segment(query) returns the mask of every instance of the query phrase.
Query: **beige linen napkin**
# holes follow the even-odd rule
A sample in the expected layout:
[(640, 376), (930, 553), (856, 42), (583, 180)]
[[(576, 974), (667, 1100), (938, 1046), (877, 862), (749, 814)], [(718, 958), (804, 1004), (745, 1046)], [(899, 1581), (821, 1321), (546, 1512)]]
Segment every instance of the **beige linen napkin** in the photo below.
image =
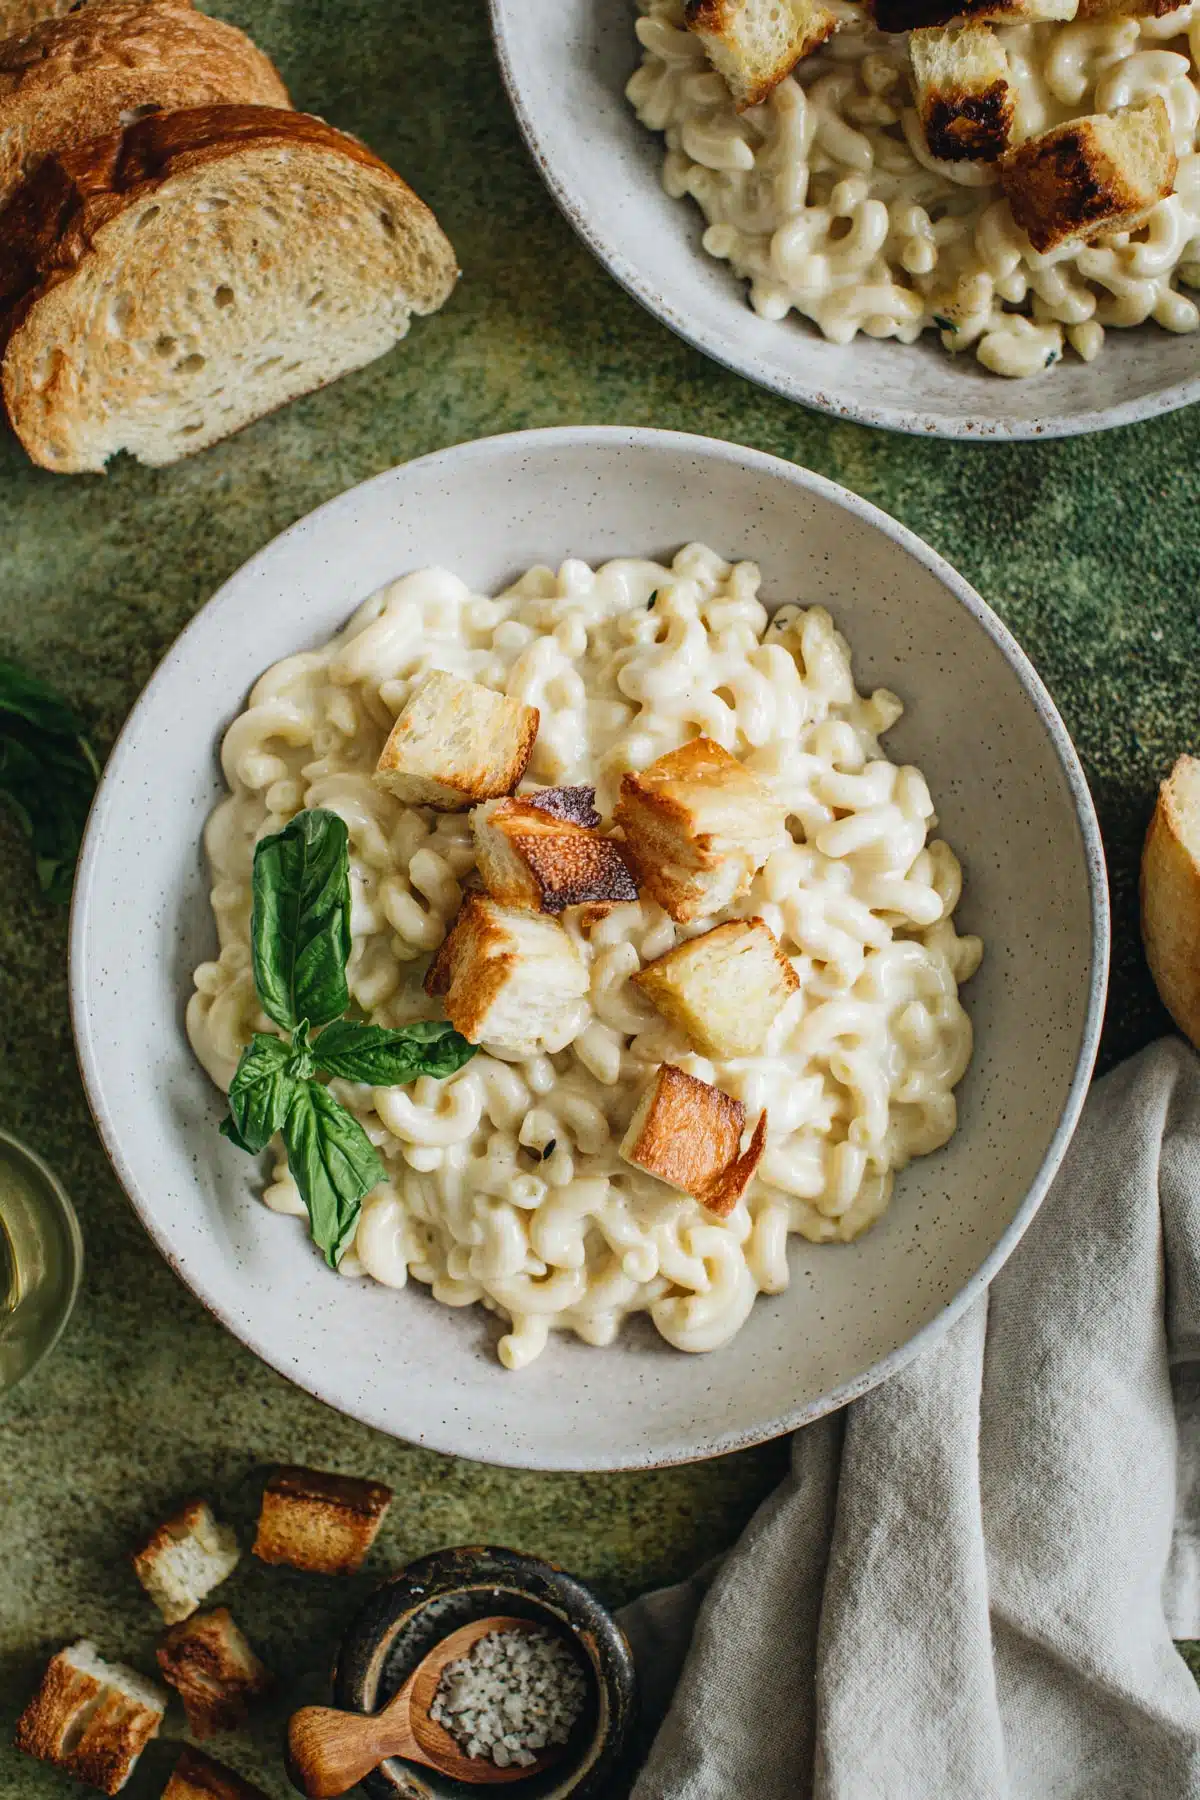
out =
[(1028, 1233), (988, 1293), (939, 1344), (865, 1399), (795, 1435), (791, 1473), (719, 1567), (624, 1612), (652, 1712), (675, 1690), (633, 1800), (1200, 1800), (1200, 1693), (1171, 1638), (1200, 1636), (1200, 1061), (1180, 1040), (1159, 1042), (1095, 1085), (1066, 1163)]

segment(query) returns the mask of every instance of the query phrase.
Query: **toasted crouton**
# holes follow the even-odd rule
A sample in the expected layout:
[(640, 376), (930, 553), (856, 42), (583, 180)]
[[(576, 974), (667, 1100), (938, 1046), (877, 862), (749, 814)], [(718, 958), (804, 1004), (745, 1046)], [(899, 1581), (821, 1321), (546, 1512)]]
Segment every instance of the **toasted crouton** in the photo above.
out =
[(289, 1465), (274, 1469), (264, 1488), (253, 1554), (266, 1563), (287, 1565), (309, 1572), (327, 1574), (352, 1574), (360, 1568), (392, 1500), (392, 1490), (383, 1484)]
[(1163, 1002), (1179, 1030), (1200, 1049), (1200, 759), (1185, 755), (1177, 760), (1168, 779), (1161, 785), (1143, 850), (1140, 881), (1142, 934), (1148, 965)]
[(164, 1679), (180, 1693), (192, 1733), (202, 1739), (216, 1732), (237, 1728), (246, 1719), (251, 1702), (271, 1690), (272, 1676), (253, 1651), (227, 1609), (221, 1608), (191, 1617), (169, 1629), (157, 1650), (157, 1659)]
[(665, 1016), (681, 1026), (701, 1055), (717, 1058), (749, 1056), (761, 1050), (773, 1019), (799, 983), (795, 971), (766, 923), (758, 917), (731, 921), (684, 942), (633, 975), (634, 984)]
[(491, 896), (503, 904), (556, 914), (568, 907), (589, 903), (632, 901), (637, 899), (637, 887), (616, 843), (569, 817), (558, 797), (568, 793), (587, 796), (592, 790), (549, 790), (486, 802), (471, 813), (479, 871)]
[(702, 736), (657, 760), (639, 774), (625, 775), (614, 817), (625, 833), (625, 855), (639, 883), (676, 921), (687, 922), (713, 914), (747, 891), (753, 876), (785, 836), (785, 815), (750, 771), (716, 743)]
[(632, 1118), (618, 1152), (626, 1161), (700, 1201), (707, 1209), (722, 1217), (732, 1211), (752, 1179), (766, 1143), (767, 1111), (760, 1115), (747, 1150), (739, 1155), (739, 1144), (746, 1125), (746, 1111), (740, 1100), (668, 1063), (658, 1067)]
[(220, 1762), (197, 1750), (186, 1748), (178, 1761), (160, 1800), (268, 1800), (263, 1790)]
[(763, 101), (803, 58), (812, 53), (836, 31), (840, 22), (838, 14), (819, 0), (688, 0), (685, 14), (687, 26), (702, 40), (711, 64), (727, 82), (739, 111)]
[(875, 24), (884, 32), (895, 33), (944, 25), (954, 18), (965, 18), (978, 23), (1019, 24), (1069, 20), (1075, 17), (1079, 0), (874, 0)]
[(1036, 251), (1043, 252), (1072, 243), (1084, 244), (1098, 235), (1135, 229), (1173, 188), (1178, 165), (1169, 113), (1161, 97), (1155, 95), (1143, 104), (1114, 113), (1077, 118), (1024, 142), (1007, 152), (999, 164), (1001, 180), (1017, 225), (1025, 231)]
[(375, 780), (403, 801), (447, 811), (465, 811), (478, 802), (513, 792), (532, 755), (539, 724), (539, 710), (482, 685), (436, 670), (425, 677), (396, 720), (377, 764)]
[(51, 1764), (110, 1795), (120, 1792), (146, 1744), (157, 1735), (167, 1702), (162, 1690), (127, 1667), (102, 1660), (92, 1642), (81, 1641), (59, 1651), (48, 1664), (40, 1686), (18, 1721), (14, 1740), (18, 1750)]
[(448, 1019), (465, 1038), (507, 1055), (522, 1056), (560, 1048), (568, 1040), (578, 1001), (589, 990), (589, 976), (579, 953), (559, 923), (521, 908), (505, 906), (485, 895), (468, 894), (425, 979), (426, 993), (442, 999)]
[(947, 161), (972, 160), (994, 161), (1007, 148), (1015, 111), (1014, 94), (1008, 80), (1008, 59), (1002, 44), (986, 25), (971, 22), (914, 31), (908, 41), (917, 106), (929, 151), (936, 158)]
[(231, 1574), (241, 1555), (235, 1531), (217, 1521), (208, 1503), (196, 1498), (156, 1528), (132, 1558), (137, 1577), (169, 1625), (189, 1617), (212, 1590)]

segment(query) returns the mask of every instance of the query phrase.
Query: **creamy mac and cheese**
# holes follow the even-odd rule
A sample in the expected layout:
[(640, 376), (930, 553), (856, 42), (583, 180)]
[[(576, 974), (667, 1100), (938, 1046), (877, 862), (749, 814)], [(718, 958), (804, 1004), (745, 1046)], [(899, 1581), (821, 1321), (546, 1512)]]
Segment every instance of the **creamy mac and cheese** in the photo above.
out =
[[(788, 835), (732, 909), (682, 928), (647, 898), (617, 905), (597, 921), (577, 907), (562, 916), (589, 969), (589, 989), (549, 1052), (517, 1061), (483, 1050), (452, 1078), (381, 1090), (333, 1083), (382, 1154), (389, 1176), (365, 1201), (355, 1243), (340, 1270), (401, 1288), (411, 1274), (453, 1307), (482, 1301), (509, 1321), (498, 1352), (510, 1369), (528, 1364), (556, 1327), (607, 1346), (628, 1314), (647, 1311), (670, 1344), (695, 1352), (725, 1343), (745, 1321), (756, 1295), (786, 1288), (788, 1233), (819, 1242), (852, 1240), (884, 1212), (897, 1168), (945, 1143), (956, 1127), (954, 1088), (967, 1066), (973, 1037), (957, 988), (979, 965), (981, 943), (954, 930), (962, 874), (950, 846), (935, 837), (932, 801), (920, 770), (887, 761), (878, 742), (903, 709), (891, 692), (856, 693), (847, 644), (822, 606), (764, 611), (758, 569), (692, 544), (667, 567), (640, 559), (534, 568), (496, 598), (479, 595), (441, 568), (409, 575), (374, 595), (325, 648), (292, 656), (266, 672), (224, 739), (221, 759), (230, 790), (205, 831), (221, 954), (198, 969), (186, 1024), (197, 1056), (224, 1089), (253, 1030), (271, 1028), (257, 1007), (249, 945), (253, 845), (305, 807), (333, 809), (349, 826), (353, 895), (350, 995), (371, 1021), (394, 1027), (434, 1013), (421, 981), (456, 912), (475, 861), (468, 817), (409, 807), (375, 785), (371, 775), (394, 718), (429, 670), (447, 670), (537, 706), (541, 725), (524, 786), (588, 783), (607, 822), (623, 775), (704, 733), (746, 763), (788, 811)], [(721, 919), (757, 915), (769, 923), (800, 979), (759, 1055), (716, 1064), (703, 1058), (630, 985), (639, 967)], [(647, 1077), (666, 1060), (742, 1099), (751, 1124), (768, 1108), (768, 1147), (746, 1196), (722, 1219), (619, 1158), (617, 1149)], [(280, 1150), (265, 1204), (285, 1214), (305, 1211)]]
[(1170, 116), (1179, 162), (1174, 194), (1158, 202), (1143, 229), (1038, 254), (1017, 226), (990, 163), (936, 161), (930, 154), (911, 100), (906, 37), (876, 32), (856, 6), (842, 5), (848, 22), (819, 52), (800, 63), (763, 103), (738, 115), (724, 79), (710, 68), (701, 40), (683, 28), (683, 0), (638, 0), (637, 32), (645, 58), (626, 89), (642, 123), (667, 137), (663, 182), (672, 198), (693, 197), (708, 221), (702, 245), (750, 283), (749, 300), (760, 317), (780, 321), (794, 308), (837, 344), (849, 343), (859, 333), (911, 343), (932, 327), (951, 352), (972, 348), (981, 363), (999, 375), (1025, 378), (1053, 367), (1068, 345), (1087, 362), (1100, 353), (1106, 329), (1153, 322), (1176, 333), (1200, 327), (1200, 305), (1182, 289), (1200, 287), (1200, 0), (1155, 19), (1121, 17), (994, 28), (1006, 51), (1016, 99), (1015, 142), (1081, 115), (1109, 111), (1161, 95)]

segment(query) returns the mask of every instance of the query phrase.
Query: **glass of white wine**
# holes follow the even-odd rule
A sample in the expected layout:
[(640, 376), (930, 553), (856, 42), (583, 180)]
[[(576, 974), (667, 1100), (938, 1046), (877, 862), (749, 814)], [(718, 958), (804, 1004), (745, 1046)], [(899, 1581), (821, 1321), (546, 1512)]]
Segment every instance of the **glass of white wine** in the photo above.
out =
[(32, 1370), (57, 1342), (71, 1314), (82, 1274), (83, 1244), (75, 1212), (64, 1189), (45, 1162), (8, 1134), (0, 1130), (0, 1395), (7, 1391)]

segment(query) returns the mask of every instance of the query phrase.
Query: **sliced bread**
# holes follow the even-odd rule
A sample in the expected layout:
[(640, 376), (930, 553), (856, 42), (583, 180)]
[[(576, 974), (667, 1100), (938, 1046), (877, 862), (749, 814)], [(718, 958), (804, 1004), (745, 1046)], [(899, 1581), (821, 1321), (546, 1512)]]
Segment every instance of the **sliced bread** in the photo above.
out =
[(0, 378), (9, 419), (33, 461), (59, 472), (99, 471), (121, 449), (156, 467), (203, 448), (294, 398), (378, 357), (406, 334), (412, 313), (433, 313), (448, 298), (458, 274), (452, 248), (429, 209), (394, 172), (355, 139), (308, 115), (266, 107), (210, 106), (148, 116), (122, 132), (47, 158), (0, 218)]
[(1162, 784), (1143, 850), (1140, 888), (1142, 935), (1149, 967), (1161, 997), (1177, 1026), (1195, 1046), (1200, 1047), (1200, 760), (1186, 754), (1177, 760), (1168, 779)]
[(270, 60), (237, 29), (193, 10), (188, 0), (99, 0), (80, 11), (42, 23), (23, 37), (0, 43), (0, 206), (6, 204), (21, 181), (32, 175), (46, 155), (115, 131), (147, 113), (225, 102), (288, 108), (289, 96)]

